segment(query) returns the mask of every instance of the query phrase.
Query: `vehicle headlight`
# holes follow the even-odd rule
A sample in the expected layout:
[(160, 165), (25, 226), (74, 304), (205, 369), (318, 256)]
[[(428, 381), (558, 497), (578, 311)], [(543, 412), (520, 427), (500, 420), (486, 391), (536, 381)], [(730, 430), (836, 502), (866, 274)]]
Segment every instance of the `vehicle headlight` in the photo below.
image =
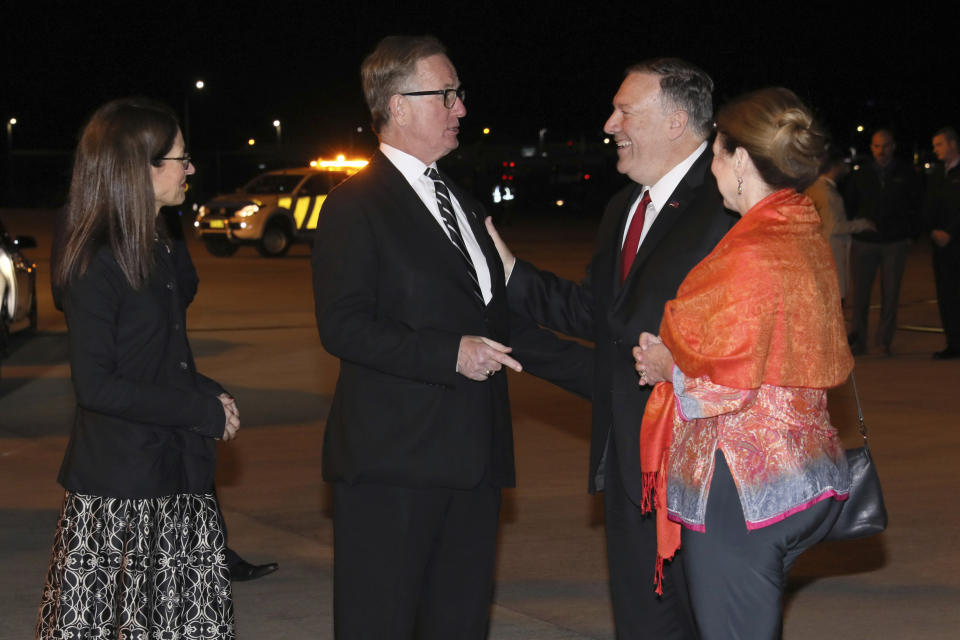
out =
[(0, 250), (0, 303), (2, 303), (4, 297), (6, 297), (6, 307), (12, 321), (12, 314), (15, 312), (17, 295), (16, 284), (17, 286), (14, 262), (8, 254), (4, 251)]
[(249, 204), (238, 210), (235, 214), (236, 217), (240, 217), (242, 218), (251, 216), (255, 214), (259, 211), (259, 206), (255, 204)]

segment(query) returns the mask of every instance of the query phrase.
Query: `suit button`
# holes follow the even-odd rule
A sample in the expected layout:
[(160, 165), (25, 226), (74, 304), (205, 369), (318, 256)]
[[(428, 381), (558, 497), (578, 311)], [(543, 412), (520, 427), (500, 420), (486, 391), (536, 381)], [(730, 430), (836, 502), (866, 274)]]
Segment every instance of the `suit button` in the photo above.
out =
[(623, 342), (621, 338), (617, 338), (613, 340), (613, 344), (617, 346), (620, 346), (624, 343)]
[(179, 364), (180, 368), (185, 371), (188, 369), (188, 365), (187, 362), (183, 361), (182, 360)]
[(172, 282), (168, 282), (167, 284), (166, 282), (166, 288), (169, 290), (173, 290), (174, 286)]

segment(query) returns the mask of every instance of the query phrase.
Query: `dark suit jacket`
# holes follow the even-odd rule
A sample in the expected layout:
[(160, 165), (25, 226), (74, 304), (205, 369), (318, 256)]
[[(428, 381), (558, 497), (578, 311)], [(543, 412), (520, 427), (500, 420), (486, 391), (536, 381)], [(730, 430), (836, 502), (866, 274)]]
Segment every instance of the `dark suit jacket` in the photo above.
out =
[(341, 359), (341, 368), (324, 436), (323, 475), (326, 481), (367, 482), (416, 487), (472, 488), (485, 479), (497, 486), (512, 486), (515, 482), (512, 431), (505, 374), (501, 373), (479, 383), (455, 372), (460, 340), (463, 335), (486, 336), (503, 343), (510, 341), (510, 323), (501, 261), (482, 223), (484, 214), (480, 205), (444, 178), (470, 219), (492, 277), (493, 298), (485, 307), (476, 297), (460, 254), (405, 179), (386, 157), (378, 152), (366, 168), (331, 191), (324, 204), (313, 246), (313, 280), (318, 327), (325, 350)]
[(945, 231), (950, 234), (951, 240), (945, 248), (956, 250), (960, 245), (957, 239), (960, 234), (960, 165), (953, 167), (949, 172), (944, 172), (942, 167), (938, 167), (930, 174), (924, 206), (925, 223), (928, 229), (933, 230), (937, 229)]
[[(639, 453), (639, 429), (650, 387), (640, 387), (631, 350), (644, 330), (657, 334), (666, 301), (672, 298), (688, 271), (705, 257), (736, 220), (725, 210), (710, 168), (712, 153), (708, 148), (688, 171), (649, 230), (623, 286), (619, 282), (620, 247), (629, 208), (642, 192), (642, 185), (630, 184), (609, 201), (598, 231), (596, 248), (585, 280), (579, 284), (564, 280), (518, 259), (509, 283), (509, 300), (514, 311), (552, 329), (596, 342), (593, 390), (593, 426), (591, 443), (589, 488), (596, 492), (596, 475), (612, 429), (624, 482), (634, 503), (640, 504), (641, 480)], [(535, 373), (550, 378), (550, 370)]]
[(850, 218), (865, 218), (874, 223), (876, 229), (853, 233), (854, 240), (873, 243), (892, 243), (916, 237), (922, 228), (920, 216), (921, 194), (918, 181), (912, 167), (896, 157), (886, 168), (882, 168), (872, 161), (850, 175), (844, 191), (845, 206)]

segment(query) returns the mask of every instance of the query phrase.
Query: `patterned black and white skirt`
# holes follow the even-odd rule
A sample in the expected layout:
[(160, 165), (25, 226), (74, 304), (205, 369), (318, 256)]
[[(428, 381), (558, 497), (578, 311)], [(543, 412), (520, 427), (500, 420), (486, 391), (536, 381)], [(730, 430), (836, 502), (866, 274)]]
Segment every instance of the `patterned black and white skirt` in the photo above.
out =
[(75, 494), (67, 491), (58, 527), (37, 624), (37, 638), (106, 638), (128, 640), (154, 640), (233, 639), (235, 635), (230, 576), (224, 560), (225, 537), (214, 494), (183, 494), (151, 499), (117, 499)]

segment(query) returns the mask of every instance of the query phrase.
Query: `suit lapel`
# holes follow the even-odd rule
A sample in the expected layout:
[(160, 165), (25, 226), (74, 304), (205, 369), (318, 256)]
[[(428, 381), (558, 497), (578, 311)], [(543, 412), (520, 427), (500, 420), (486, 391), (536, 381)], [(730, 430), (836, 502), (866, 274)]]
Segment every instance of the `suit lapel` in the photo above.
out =
[(417, 194), (396, 167), (384, 156), (378, 151), (370, 165), (381, 174), (384, 186), (388, 192), (390, 200), (395, 203), (395, 210), (409, 219), (414, 233), (418, 236), (421, 242), (426, 242), (432, 245), (437, 244), (441, 241), (452, 247), (452, 244)]
[(394, 202), (398, 215), (403, 215), (410, 221), (412, 234), (416, 236), (418, 245), (448, 259), (452, 264), (461, 259), (456, 248), (424, 203), (396, 167), (378, 151), (374, 158), (375, 166), (382, 174), (384, 179), (383, 183), (389, 194), (390, 200)]
[[(384, 186), (391, 201), (395, 203), (395, 210), (409, 220), (412, 237), (418, 250), (430, 253), (443, 263), (442, 271), (457, 279), (478, 305), (482, 304), (475, 296), (472, 282), (459, 251), (417, 194), (399, 171), (379, 150), (372, 159), (370, 169), (375, 170), (382, 176)], [(476, 214), (470, 212), (459, 190), (454, 190), (454, 186), (447, 176), (443, 176), (449, 188), (453, 190), (469, 218), (475, 218)], [(477, 226), (471, 219), (471, 226), (477, 238)], [(488, 265), (490, 260), (487, 255)]]
[(486, 216), (486, 212), (478, 202), (468, 194), (464, 193), (450, 178), (441, 172), (443, 178), (448, 187), (456, 198), (464, 212), (473, 234), (483, 254), (487, 269), (490, 274), (492, 292), (495, 298), (502, 282), (505, 286), (502, 263), (498, 253), (484, 225), (483, 220)]
[(491, 261), (482, 238), (488, 235), (484, 226), (481, 218), (484, 214), (479, 205), (473, 198), (461, 191), (459, 187), (445, 174), (441, 172), (441, 176), (449, 189), (457, 200), (465, 214), (472, 233), (483, 251), (487, 262)]
[[(697, 190), (703, 183), (704, 173), (712, 160), (712, 154), (708, 148), (691, 167), (670, 196), (648, 231), (640, 247), (624, 285), (623, 289), (629, 289), (630, 281), (643, 269), (643, 265), (662, 240), (677, 224), (681, 220), (695, 196)], [(621, 225), (621, 236), (623, 230)]]

